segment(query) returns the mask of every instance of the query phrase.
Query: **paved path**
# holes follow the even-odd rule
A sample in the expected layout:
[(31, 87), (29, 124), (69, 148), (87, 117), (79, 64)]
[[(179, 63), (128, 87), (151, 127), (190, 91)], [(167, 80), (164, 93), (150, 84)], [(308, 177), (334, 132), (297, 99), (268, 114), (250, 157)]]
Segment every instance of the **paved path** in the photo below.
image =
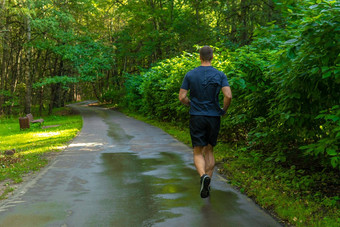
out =
[(216, 172), (212, 180), (212, 190), (210, 199), (201, 199), (199, 195), (199, 178), (193, 166), (191, 149), (176, 140), (158, 128), (149, 125), (140, 121), (135, 120), (115, 111), (78, 104), (73, 106), (82, 113), (84, 121), (83, 129), (78, 137), (47, 167), (32, 180), (22, 185), (10, 199), (0, 202), (0, 226), (96, 226), (212, 226), (247, 226), (251, 227), (276, 226), (281, 226), (247, 198), (234, 190)]

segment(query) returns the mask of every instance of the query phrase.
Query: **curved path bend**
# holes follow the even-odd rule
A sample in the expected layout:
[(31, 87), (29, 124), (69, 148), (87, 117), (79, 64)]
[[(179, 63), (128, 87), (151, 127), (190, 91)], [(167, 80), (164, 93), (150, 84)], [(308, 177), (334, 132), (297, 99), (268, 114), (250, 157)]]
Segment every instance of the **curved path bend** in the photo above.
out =
[(83, 128), (79, 136), (74, 139), (72, 143), (32, 180), (21, 185), (10, 198), (0, 202), (0, 226), (63, 226), (189, 226), (228, 226), (232, 227), (247, 226), (251, 227), (280, 226), (274, 219), (258, 207), (249, 199), (232, 188), (226, 182), (219, 174), (215, 172), (211, 183), (212, 190), (210, 199), (201, 199), (199, 195), (199, 178), (195, 170), (192, 159), (192, 150), (160, 129), (137, 120), (128, 117), (119, 112), (97, 107), (88, 107), (86, 102), (71, 106), (79, 110), (84, 120)]

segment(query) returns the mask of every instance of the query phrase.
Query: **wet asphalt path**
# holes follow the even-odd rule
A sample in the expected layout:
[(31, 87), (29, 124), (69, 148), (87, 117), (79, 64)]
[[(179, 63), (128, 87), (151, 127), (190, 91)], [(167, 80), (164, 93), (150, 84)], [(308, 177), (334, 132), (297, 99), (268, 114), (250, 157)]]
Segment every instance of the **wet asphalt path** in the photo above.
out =
[(247, 226), (251, 227), (276, 226), (281, 226), (247, 198), (234, 190), (216, 172), (212, 180), (212, 190), (210, 199), (201, 199), (199, 195), (199, 178), (194, 168), (192, 157), (192, 150), (161, 130), (155, 127), (128, 117), (118, 112), (97, 107), (90, 107), (79, 105), (74, 105), (82, 114), (84, 121), (83, 129), (78, 137), (49, 165), (44, 169), (32, 180), (22, 185), (9, 199), (0, 202), (0, 226), (63, 226), (207, 226), (211, 227), (216, 226)]

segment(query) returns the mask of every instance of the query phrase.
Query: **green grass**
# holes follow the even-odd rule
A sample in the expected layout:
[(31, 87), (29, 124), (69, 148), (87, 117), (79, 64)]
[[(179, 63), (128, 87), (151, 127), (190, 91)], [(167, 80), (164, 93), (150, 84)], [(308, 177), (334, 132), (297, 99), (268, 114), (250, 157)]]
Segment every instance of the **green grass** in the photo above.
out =
[[(17, 183), (21, 182), (24, 175), (33, 171), (36, 171), (45, 166), (48, 162), (44, 155), (50, 152), (59, 152), (66, 146), (68, 142), (76, 136), (82, 126), (82, 119), (80, 115), (65, 115), (66, 111), (63, 109), (50, 116), (44, 117), (44, 126), (49, 126), (54, 125), (57, 127), (43, 128), (36, 124), (32, 125), (30, 129), (20, 130), (19, 125), (18, 118), (0, 118), (0, 182), (7, 181)], [(15, 148), (16, 152), (13, 156), (4, 155), (4, 150), (10, 150)]]
[(14, 188), (10, 187), (6, 187), (3, 192), (0, 196), (0, 200), (6, 199), (6, 198), (9, 193), (14, 191)]
[[(244, 146), (233, 144), (229, 144), (219, 141), (214, 151), (217, 165), (221, 174), (227, 177), (229, 183), (251, 198), (262, 207), (283, 221), (286, 225), (301, 226), (323, 226), (332, 227), (340, 226), (339, 199), (337, 196), (329, 198), (325, 197), (322, 193), (309, 191), (308, 187), (303, 190), (298, 190), (298, 184), (303, 184), (303, 179), (295, 169), (287, 169), (269, 162), (265, 162), (260, 158), (256, 158), (247, 152)], [(132, 113), (124, 109), (118, 109), (129, 116), (153, 125), (162, 129), (180, 141), (191, 146), (191, 142), (188, 127), (180, 127), (174, 124), (166, 122), (160, 122), (154, 119), (147, 118), (136, 113)]]
[(287, 223), (296, 226), (339, 226), (339, 210), (336, 203), (337, 198), (327, 198), (319, 192), (312, 192), (312, 189), (307, 187), (303, 190), (299, 189), (294, 183), (296, 181), (302, 184), (303, 177), (298, 176), (297, 172), (293, 169), (287, 169), (269, 162), (263, 162), (261, 159), (257, 160), (246, 152), (241, 148), (232, 147), (228, 144), (220, 143), (216, 148), (215, 152), (217, 160), (221, 162), (221, 172), (226, 175), (230, 183), (252, 198), (262, 207), (268, 210), (278, 216)]

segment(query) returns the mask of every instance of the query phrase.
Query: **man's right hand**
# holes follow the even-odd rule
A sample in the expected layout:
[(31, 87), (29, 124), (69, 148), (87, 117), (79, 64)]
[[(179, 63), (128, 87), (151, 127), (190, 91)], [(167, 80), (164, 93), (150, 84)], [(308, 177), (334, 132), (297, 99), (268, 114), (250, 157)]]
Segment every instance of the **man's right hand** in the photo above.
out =
[(226, 112), (222, 107), (221, 109), (222, 115), (220, 116), (225, 116)]

